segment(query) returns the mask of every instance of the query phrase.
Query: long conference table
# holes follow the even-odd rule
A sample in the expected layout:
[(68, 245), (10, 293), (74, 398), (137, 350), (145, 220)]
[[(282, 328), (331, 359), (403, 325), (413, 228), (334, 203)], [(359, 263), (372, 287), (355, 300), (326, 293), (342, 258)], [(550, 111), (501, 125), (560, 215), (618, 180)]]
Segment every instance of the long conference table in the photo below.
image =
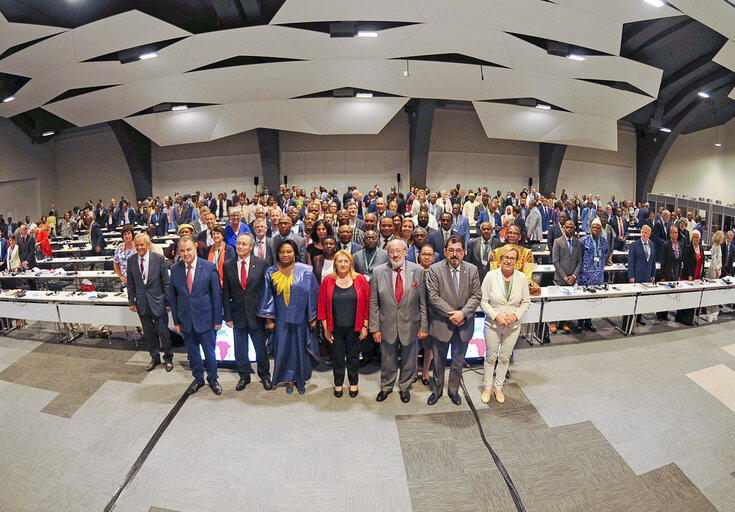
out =
[[(625, 283), (594, 289), (553, 286), (542, 288), (542, 294), (531, 298), (531, 307), (521, 319), (522, 325), (530, 327), (535, 324), (594, 318), (620, 318), (623, 334), (630, 335), (635, 333), (634, 315), (729, 304), (735, 303), (735, 278), (713, 280), (683, 281), (672, 283), (640, 284)], [(102, 298), (99, 292), (82, 293), (68, 292), (25, 291), (24, 297), (16, 297), (17, 292), (11, 290), (0, 293), (0, 317), (56, 323), (60, 341), (62, 337), (62, 325), (66, 323), (92, 323), (128, 327), (140, 327), (141, 323), (137, 314), (129, 310), (126, 292), (105, 294)], [(483, 318), (479, 315), (475, 322), (474, 342), (481, 339), (484, 352)], [(224, 325), (217, 337), (219, 350), (221, 340), (232, 334)], [(225, 360), (227, 352), (218, 350), (218, 359)], [(532, 339), (527, 338), (528, 344), (533, 344)], [(476, 355), (481, 358), (485, 353)]]

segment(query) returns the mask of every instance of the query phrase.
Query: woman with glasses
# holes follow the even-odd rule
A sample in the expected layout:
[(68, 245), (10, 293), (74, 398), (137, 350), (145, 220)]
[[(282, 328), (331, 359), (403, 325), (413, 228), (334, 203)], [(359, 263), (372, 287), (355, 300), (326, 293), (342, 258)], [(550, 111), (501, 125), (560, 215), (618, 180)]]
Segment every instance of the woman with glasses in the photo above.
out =
[[(520, 254), (518, 247), (510, 244), (498, 249), (501, 251), (499, 267), (487, 273), (482, 284), (482, 292), (481, 307), (485, 314), (485, 329), (486, 351), (483, 382), (485, 388), (481, 397), (482, 403), (488, 403), (493, 395), (499, 404), (506, 401), (502, 390), (512, 352), (520, 332), (521, 319), (530, 306), (530, 295), (526, 276), (515, 268)], [(496, 359), (498, 364), (495, 369)]]

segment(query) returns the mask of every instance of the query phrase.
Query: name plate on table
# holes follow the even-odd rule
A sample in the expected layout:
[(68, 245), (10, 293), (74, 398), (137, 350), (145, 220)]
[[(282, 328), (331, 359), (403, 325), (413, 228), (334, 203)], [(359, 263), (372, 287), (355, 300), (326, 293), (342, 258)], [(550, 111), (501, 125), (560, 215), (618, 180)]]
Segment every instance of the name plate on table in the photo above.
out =
[(571, 296), (567, 299), (555, 300), (549, 300), (544, 304), (543, 317), (543, 322), (554, 322), (592, 318), (614, 317), (632, 315), (635, 309), (635, 296), (609, 297), (598, 297), (587, 295), (578, 297)]
[(644, 293), (639, 296), (636, 309), (637, 314), (679, 310), (699, 307), (702, 291), (700, 288), (695, 290), (673, 290), (667, 293)]

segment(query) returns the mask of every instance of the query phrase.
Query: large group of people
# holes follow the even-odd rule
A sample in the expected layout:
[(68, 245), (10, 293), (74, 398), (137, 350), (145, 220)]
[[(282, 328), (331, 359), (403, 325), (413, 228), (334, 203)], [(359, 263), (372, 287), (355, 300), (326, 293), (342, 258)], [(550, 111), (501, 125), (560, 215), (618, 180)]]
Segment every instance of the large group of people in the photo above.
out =
[[(454, 404), (461, 403), (458, 390), (467, 345), (474, 332), (474, 316), (480, 308), (485, 316), (486, 353), (483, 401), (505, 401), (502, 390), (511, 353), (519, 335), (521, 318), (541, 289), (533, 274), (535, 249), (546, 243), (555, 268), (554, 283), (563, 286), (604, 284), (613, 250), (625, 249), (630, 227), (638, 225), (642, 237), (630, 246), (627, 271), (630, 282), (717, 277), (731, 273), (735, 256), (732, 231), (714, 233), (711, 262), (707, 269), (701, 240), (705, 221), (687, 212), (654, 211), (646, 204), (565, 194), (542, 196), (535, 189), (492, 194), (485, 187), (466, 193), (459, 185), (451, 191), (413, 188), (405, 195), (394, 188), (385, 193), (378, 184), (365, 195), (352, 186), (343, 194), (321, 187), (310, 191), (282, 185), (276, 194), (263, 187), (252, 196), (209, 192), (142, 199), (131, 206), (125, 198), (85, 203), (59, 216), (54, 205), (38, 224), (0, 220), (0, 232), (8, 236), (0, 244), (3, 269), (32, 268), (36, 257), (51, 253), (49, 236), (69, 238), (80, 231), (89, 234), (93, 255), (106, 250), (104, 230), (120, 232), (122, 240), (114, 249), (113, 268), (128, 291), (129, 307), (139, 315), (150, 356), (149, 372), (163, 362), (168, 372), (174, 367), (167, 313), (171, 313), (175, 331), (183, 335), (194, 380), (187, 391), (193, 393), (207, 384), (220, 395), (215, 354), (216, 335), (223, 321), (233, 329), (239, 392), (248, 387), (253, 371), (248, 358), (248, 339), (252, 340), (256, 355), (257, 375), (266, 391), (278, 386), (303, 394), (313, 371), (322, 361), (332, 366), (335, 397), (343, 396), (346, 373), (349, 396), (358, 396), (359, 367), (379, 356), (381, 369), (378, 401), (384, 401), (397, 384), (402, 402), (410, 401), (410, 386), (419, 379), (419, 362), (423, 353), (420, 378), (430, 389), (429, 406), (443, 397), (447, 353), (451, 347), (452, 359), (446, 393)], [(549, 333), (596, 330), (589, 318), (574, 323), (550, 324)], [(171, 232), (180, 237), (164, 249), (150, 241)], [(693, 311), (678, 311), (677, 320), (690, 323)], [(476, 227), (479, 236), (471, 238), (471, 225)], [(551, 341), (546, 332), (541, 343)]]

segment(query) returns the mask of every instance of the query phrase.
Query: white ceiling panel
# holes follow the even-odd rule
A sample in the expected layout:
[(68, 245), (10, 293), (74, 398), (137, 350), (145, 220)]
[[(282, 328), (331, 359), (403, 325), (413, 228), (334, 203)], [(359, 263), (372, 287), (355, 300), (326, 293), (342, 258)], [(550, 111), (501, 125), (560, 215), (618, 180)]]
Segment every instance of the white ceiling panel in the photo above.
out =
[(316, 133), (313, 127), (308, 124), (301, 115), (292, 108), (290, 102), (281, 100), (282, 101), (273, 101), (255, 102), (225, 105), (221, 115), (212, 135), (213, 140), (260, 127), (306, 133)]
[(74, 43), (72, 31), (65, 31), (11, 55), (0, 61), (0, 72), (4, 72), (27, 77), (36, 77), (60, 68), (77, 64), (74, 48)]
[[(316, 64), (305, 61), (288, 62), (250, 65), (217, 69), (188, 73), (184, 75), (188, 80), (202, 90), (207, 92), (213, 97), (218, 98), (218, 103), (238, 103), (250, 101), (260, 101), (286, 99), (290, 96), (295, 83), (301, 80), (308, 67)], [(318, 91), (309, 89), (309, 93)]]
[(410, 98), (380, 97), (369, 99), (349, 99), (315, 98), (290, 100), (289, 105), (304, 118), (304, 120), (320, 134), (378, 134), (385, 126), (405, 104)]
[(296, 23), (308, 21), (375, 21), (379, 19), (383, 21), (409, 21), (422, 22), (422, 18), (409, 0), (371, 0), (367, 2), (363, 0), (287, 0), (270, 23), (279, 24)]
[(543, 111), (533, 108), (502, 104), (483, 102), (473, 102), (474, 106), (488, 138), (501, 138), (536, 141), (540, 141), (543, 137), (557, 126), (573, 116), (573, 114), (560, 111)]
[(613, 120), (597, 118), (589, 116), (575, 115), (560, 124), (542, 138), (541, 142), (546, 142), (576, 146), (580, 146), (613, 151), (617, 151), (617, 122)]
[(406, 95), (405, 82), (399, 79), (391, 69), (391, 65), (396, 62), (378, 60), (374, 61), (367, 60), (363, 61), (322, 61), (310, 62), (301, 77), (293, 83), (288, 95), (292, 98), (322, 91), (335, 89), (343, 87), (354, 87), (400, 95)]
[(671, 3), (686, 14), (727, 37), (731, 40), (735, 40), (735, 7), (724, 0), (671, 0)]
[(64, 28), (48, 26), (18, 23), (9, 23), (3, 17), (0, 21), (0, 54), (4, 53), (5, 51), (14, 46), (45, 37), (63, 32), (68, 30)]
[(607, 18), (622, 23), (626, 23), (681, 15), (681, 12), (667, 5), (658, 8), (641, 0), (615, 0), (614, 6), (607, 0), (556, 0), (558, 4), (568, 8), (582, 10), (598, 16)]
[(298, 44), (293, 44), (281, 34), (290, 30), (289, 28), (269, 25), (256, 26), (198, 34), (190, 38), (191, 44), (186, 59), (185, 70), (190, 71), (223, 60), (238, 56), (257, 56), (287, 58), (302, 58), (305, 50)]
[(458, 53), (508, 67), (512, 66), (511, 59), (503, 37), (503, 33), (497, 30), (488, 30), (469, 27), (459, 32), (456, 27), (436, 24), (413, 25), (414, 30), (411, 36), (386, 56), (386, 58), (395, 58), (424, 55)]
[(118, 119), (124, 117), (124, 86), (117, 86), (108, 88), (45, 105), (43, 108), (68, 121), (77, 126), (86, 126)]
[(574, 101), (574, 112), (607, 119), (617, 120), (655, 100), (654, 98), (612, 88), (607, 86), (574, 80), (572, 80), (572, 90)]
[(427, 23), (443, 24), (453, 26), (503, 30), (521, 21), (549, 12), (559, 7), (553, 3), (536, 0), (491, 1), (481, 0), (444, 1), (427, 0), (411, 0), (417, 10)]
[(617, 56), (588, 56), (586, 60), (581, 62), (561, 57), (549, 55), (546, 51), (532, 44), (505, 33), (503, 37), (505, 46), (510, 54), (513, 68), (533, 71), (540, 74), (548, 74), (571, 78), (584, 78), (627, 82), (654, 97), (658, 96), (659, 87), (663, 73), (661, 69)]
[(729, 40), (715, 56), (713, 59), (714, 62), (735, 72), (735, 41)]
[(131, 117), (123, 119), (160, 146), (199, 142), (211, 140), (214, 129), (223, 110), (223, 106), (218, 105), (191, 109), (186, 111), (168, 112)]
[(0, 102), (0, 116), (8, 118), (35, 108), (40, 104), (33, 79), (14, 94), (15, 100), (8, 103), (4, 103)]
[(113, 78), (107, 75), (98, 72), (86, 63), (78, 63), (70, 66), (54, 70), (40, 77), (36, 78), (32, 81), (35, 87), (37, 101), (42, 104), (52, 100), (59, 95), (69, 90), (81, 88), (111, 85), (115, 85), (119, 83)]
[(125, 85), (124, 102), (123, 112), (125, 116), (131, 115), (160, 103), (219, 103), (219, 99), (208, 91), (203, 89), (189, 79), (187, 75), (180, 75), (173, 77), (167, 77)]
[(512, 32), (550, 39), (597, 50), (614, 55), (619, 54), (622, 35), (622, 24), (609, 19), (559, 6), (555, 8), (521, 21), (505, 28), (507, 32)]
[(192, 35), (186, 31), (142, 12), (134, 10), (99, 20), (77, 28), (73, 30), (76, 54), (77, 59), (81, 61), (125, 49), (132, 48), (147, 44)]

